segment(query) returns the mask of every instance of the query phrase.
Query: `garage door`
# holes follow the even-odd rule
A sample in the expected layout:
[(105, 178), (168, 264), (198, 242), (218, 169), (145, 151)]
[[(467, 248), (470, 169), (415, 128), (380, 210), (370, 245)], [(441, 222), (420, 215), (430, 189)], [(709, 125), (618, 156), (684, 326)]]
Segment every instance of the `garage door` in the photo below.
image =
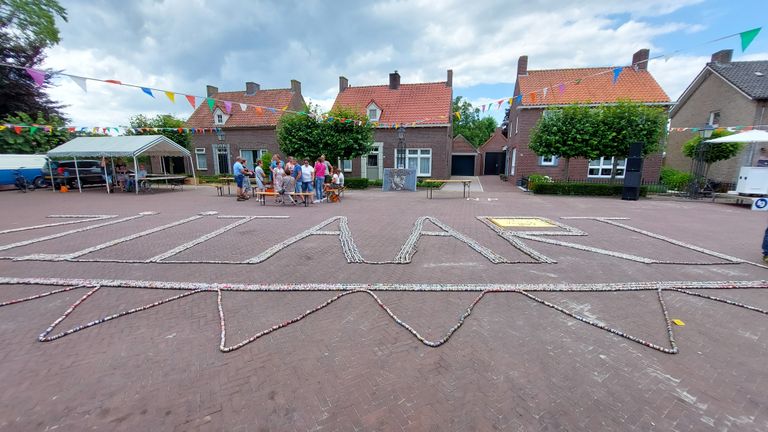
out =
[(452, 155), (452, 161), (451, 176), (474, 176), (475, 156), (471, 155)]
[(498, 175), (505, 172), (505, 152), (487, 152), (485, 155), (485, 164), (484, 175)]

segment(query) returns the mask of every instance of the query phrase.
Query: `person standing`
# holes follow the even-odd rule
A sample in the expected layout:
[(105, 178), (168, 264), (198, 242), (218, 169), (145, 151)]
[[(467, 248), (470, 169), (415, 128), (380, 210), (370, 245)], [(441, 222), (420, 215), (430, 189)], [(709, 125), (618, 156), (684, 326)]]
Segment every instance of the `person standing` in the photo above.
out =
[(291, 174), (295, 180), (295, 188), (294, 192), (299, 194), (302, 190), (302, 166), (297, 162), (299, 161), (294, 161), (294, 167)]
[(322, 201), (323, 197), (323, 191), (325, 179), (326, 171), (326, 166), (323, 161), (321, 156), (316, 161), (314, 168), (315, 178), (315, 203)]
[(244, 167), (242, 163), (242, 158), (236, 156), (235, 160), (237, 161), (233, 165), (233, 172), (236, 184), (237, 201), (244, 201), (249, 198), (244, 192), (243, 188), (243, 184), (245, 180)]
[(763, 262), (767, 264), (768, 264), (768, 228), (766, 228), (764, 235), (762, 246), (763, 254)]
[(302, 192), (312, 192), (312, 184), (315, 178), (315, 171), (313, 167), (309, 165), (309, 159), (304, 159), (303, 164), (301, 168)]
[(264, 183), (264, 179), (265, 173), (262, 167), (264, 161), (260, 160), (257, 160), (256, 165), (254, 172), (257, 185), (257, 190), (262, 193), (265, 189)]

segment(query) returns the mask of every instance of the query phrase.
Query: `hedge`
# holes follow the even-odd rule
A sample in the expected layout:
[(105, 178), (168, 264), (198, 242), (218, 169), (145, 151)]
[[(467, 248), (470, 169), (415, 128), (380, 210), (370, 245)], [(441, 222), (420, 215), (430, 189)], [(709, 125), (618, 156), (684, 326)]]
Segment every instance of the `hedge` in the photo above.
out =
[(344, 184), (346, 188), (353, 189), (366, 189), (369, 184), (369, 180), (366, 178), (346, 178)]
[[(555, 182), (549, 183), (538, 183), (530, 184), (529, 189), (536, 194), (569, 195), (596, 196), (613, 196), (622, 195), (623, 185), (619, 184), (583, 183)], [(645, 186), (640, 186), (640, 196), (647, 197), (648, 188)]]

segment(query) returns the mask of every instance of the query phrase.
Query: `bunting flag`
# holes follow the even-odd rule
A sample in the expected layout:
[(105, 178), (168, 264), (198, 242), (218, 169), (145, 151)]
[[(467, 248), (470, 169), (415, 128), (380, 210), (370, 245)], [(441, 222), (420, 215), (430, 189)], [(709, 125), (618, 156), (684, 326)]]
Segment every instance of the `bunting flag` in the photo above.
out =
[(257, 115), (262, 115), (263, 113), (263, 108), (258, 106), (255, 108)]
[(31, 68), (25, 68), (26, 71), (34, 81), (35, 83), (38, 87), (42, 87), (44, 85), (45, 81), (45, 73)]
[(513, 100), (514, 100), (513, 98), (509, 98), (508, 101), (509, 105), (513, 105)]
[(501, 99), (497, 101), (497, 110), (501, 108), (500, 107), (503, 103), (504, 101), (505, 100)]
[(122, 82), (118, 80), (114, 80), (110, 79), (111, 80), (104, 80), (104, 82), (105, 82), (117, 85), (122, 85)]
[(515, 100), (517, 104), (521, 104), (522, 102), (522, 94), (518, 94), (520, 95), (515, 96)]
[(537, 93), (534, 92), (530, 93), (530, 98), (532, 103), (535, 103), (536, 101), (536, 94)]
[(485, 112), (486, 106), (487, 105), (482, 105), (481, 108), (482, 108), (482, 112)]
[(87, 93), (87, 91), (86, 78), (75, 76), (69, 75), (70, 79), (78, 85), (83, 91)]
[(559, 83), (558, 85), (558, 89), (560, 94), (563, 94), (565, 90), (565, 84), (563, 83)]
[(547, 94), (548, 92), (548, 88), (544, 88), (543, 91), (543, 95), (542, 99), (546, 99)]
[(173, 103), (175, 103), (175, 93), (168, 91), (166, 91), (164, 92), (167, 98)]
[(189, 95), (185, 95), (186, 98), (194, 110), (196, 107), (196, 100), (195, 96)]
[(208, 106), (211, 112), (213, 112), (215, 104), (215, 100), (213, 98), (207, 97), (206, 100)]
[(243, 112), (247, 111), (247, 104), (241, 103), (240, 102), (240, 107)]
[(458, 111), (454, 113), (457, 119), (457, 120), (461, 120), (461, 116), (460, 111), (459, 113)]
[(613, 69), (613, 84), (615, 85), (617, 83), (619, 76), (622, 71), (622, 67), (617, 67)]
[(30, 135), (34, 135), (37, 130), (40, 129), (36, 126), (31, 126), (30, 129)]
[(227, 114), (230, 114), (231, 112), (232, 106), (232, 102), (228, 101), (224, 101), (225, 110)]
[(581, 79), (577, 79), (573, 82), (577, 85), (581, 83), (582, 79), (580, 78)]
[(151, 89), (146, 87), (141, 87), (142, 92), (143, 92), (153, 98), (154, 98), (154, 94), (153, 94)]
[(758, 28), (753, 29), (742, 32), (738, 35), (740, 35), (742, 51), (743, 53), (747, 49), (752, 42), (761, 30), (759, 26)]

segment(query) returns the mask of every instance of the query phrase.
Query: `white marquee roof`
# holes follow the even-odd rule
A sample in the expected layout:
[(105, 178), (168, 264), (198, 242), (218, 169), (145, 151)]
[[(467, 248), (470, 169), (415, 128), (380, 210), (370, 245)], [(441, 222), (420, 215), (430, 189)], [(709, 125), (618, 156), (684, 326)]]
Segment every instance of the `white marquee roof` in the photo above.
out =
[(163, 135), (139, 135), (137, 136), (97, 137), (78, 137), (51, 150), (46, 154), (50, 157), (122, 157), (143, 155), (156, 156), (181, 156), (190, 157), (192, 153)]
[(768, 142), (768, 132), (761, 130), (755, 130), (757, 129), (748, 131), (726, 136), (705, 141), (709, 143), (724, 143), (739, 142), (743, 143), (750, 142)]

